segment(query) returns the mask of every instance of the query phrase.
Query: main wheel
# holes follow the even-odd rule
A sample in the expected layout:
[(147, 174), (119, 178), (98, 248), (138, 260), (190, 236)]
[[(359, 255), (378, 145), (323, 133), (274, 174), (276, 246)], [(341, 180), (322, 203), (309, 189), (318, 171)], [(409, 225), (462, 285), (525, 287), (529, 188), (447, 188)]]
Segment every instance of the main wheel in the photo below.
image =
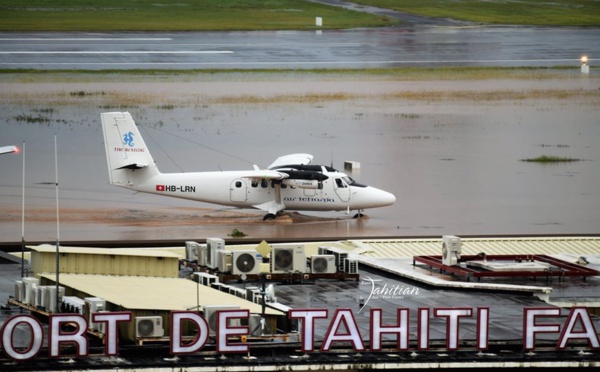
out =
[(266, 214), (263, 218), (263, 221), (267, 221), (275, 219), (276, 215), (271, 213)]

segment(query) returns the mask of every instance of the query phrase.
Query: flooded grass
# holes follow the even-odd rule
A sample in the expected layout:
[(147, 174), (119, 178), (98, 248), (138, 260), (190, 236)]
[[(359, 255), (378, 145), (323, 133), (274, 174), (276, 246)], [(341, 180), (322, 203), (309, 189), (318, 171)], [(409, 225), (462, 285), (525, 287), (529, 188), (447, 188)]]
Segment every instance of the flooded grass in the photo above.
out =
[[(175, 70), (150, 69), (146, 70), (43, 70), (17, 69), (0, 69), (0, 73), (4, 82), (27, 83), (62, 82), (66, 83), (87, 82), (120, 82), (163, 81), (167, 77), (169, 81), (196, 82), (223, 81), (242, 81), (246, 82), (259, 81), (304, 81), (313, 79), (335, 81), (340, 79), (349, 80), (382, 79), (397, 81), (429, 81), (433, 80), (450, 81), (504, 79), (542, 80), (547, 79), (568, 79), (581, 75), (579, 69), (571, 66), (552, 67), (447, 67), (440, 66), (435, 68), (407, 67), (363, 69), (323, 69), (301, 70), (286, 69), (226, 70), (209, 69)], [(595, 75), (590, 72), (588, 79), (594, 79)]]
[(544, 155), (533, 158), (520, 159), (524, 162), (545, 163), (554, 163), (573, 162), (582, 161), (582, 159), (572, 158), (563, 157), (551, 156)]
[(50, 119), (46, 117), (40, 115), (36, 116), (28, 115), (24, 114), (20, 114), (13, 117), (14, 120), (18, 122), (35, 123), (49, 123)]

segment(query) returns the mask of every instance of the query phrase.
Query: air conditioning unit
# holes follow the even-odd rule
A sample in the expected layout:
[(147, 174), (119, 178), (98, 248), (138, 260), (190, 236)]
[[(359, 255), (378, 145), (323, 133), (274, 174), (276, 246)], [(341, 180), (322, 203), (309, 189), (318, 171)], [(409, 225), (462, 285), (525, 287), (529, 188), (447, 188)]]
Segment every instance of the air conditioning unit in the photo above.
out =
[(318, 249), (318, 255), (326, 255), (330, 254), (329, 249), (329, 247), (323, 246), (319, 246)]
[(260, 290), (258, 287), (254, 286), (248, 286), (250, 287), (246, 287), (246, 300), (251, 302), (256, 303), (254, 299), (255, 299), (255, 296), (258, 297), (260, 296)]
[(332, 247), (327, 247), (328, 252), (327, 254), (336, 256), (335, 257), (335, 264), (339, 272), (346, 272), (345, 263), (345, 261), (348, 257), (348, 251), (345, 250), (340, 248)]
[[(106, 332), (106, 322), (98, 322), (97, 325), (97, 332), (102, 333), (100, 334), (105, 334)], [(109, 311), (107, 311), (100, 311), (97, 313), (105, 313)]]
[(136, 337), (141, 338), (156, 338), (163, 337), (164, 333), (163, 320), (161, 316), (140, 316), (135, 318)]
[[(235, 305), (219, 305), (217, 306), (204, 306), (204, 315), (209, 327), (209, 335), (213, 337), (216, 333), (217, 319), (217, 312), (223, 310), (236, 310), (241, 308)], [(231, 326), (240, 326), (240, 319), (231, 319), (228, 324)]]
[[(42, 287), (44, 286), (36, 286), (34, 289), (34, 301), (33, 305), (34, 307), (39, 309), (44, 307), (44, 305), (42, 301)], [(46, 289), (47, 288), (44, 288), (44, 293)]]
[(224, 273), (230, 273), (232, 269), (232, 252), (223, 250), (218, 250), (217, 253), (217, 268), (219, 272)]
[(20, 302), (23, 300), (24, 296), (24, 284), (22, 281), (18, 280), (16, 281), (15, 282), (15, 300)]
[(207, 238), (206, 242), (207, 246), (206, 257), (206, 266), (212, 269), (216, 269), (218, 265), (217, 251), (224, 250), (225, 246), (225, 241), (221, 238)]
[[(47, 312), (51, 313), (60, 312), (57, 308), (57, 295), (56, 286), (47, 286), (45, 298), (44, 306)], [(58, 287), (61, 292), (58, 296), (58, 305), (61, 306), (64, 300), (64, 287)], [(76, 298), (80, 300), (79, 298), (75, 297)], [(79, 313), (82, 314), (82, 312)]]
[(337, 268), (335, 262), (335, 255), (312, 255), (311, 258), (311, 273), (318, 274), (329, 274), (337, 272)]
[[(62, 312), (71, 313), (77, 313), (83, 315), (85, 307), (85, 301), (79, 297), (73, 296), (64, 296), (61, 301), (62, 305)], [(51, 304), (55, 301), (56, 291), (56, 287), (50, 287), (49, 300)]]
[(270, 268), (271, 273), (278, 273), (295, 272), (306, 273), (306, 259), (304, 245), (280, 245), (282, 246), (273, 247), (270, 256)]
[(459, 237), (451, 235), (444, 235), (442, 239), (443, 240), (442, 251), (442, 261), (444, 265), (449, 266), (453, 266), (457, 264), (461, 257), (461, 240)]
[(24, 285), (24, 297), (22, 301), (25, 304), (34, 306), (35, 304), (35, 289), (39, 284), (39, 279), (31, 277), (25, 277), (21, 279)]
[(206, 266), (207, 258), (207, 244), (198, 244), (197, 248), (197, 252), (198, 258), (197, 264), (201, 266)]
[(84, 299), (86, 306), (88, 322), (88, 328), (94, 331), (98, 331), (98, 328), (100, 324), (96, 322), (92, 322), (92, 314), (102, 311), (106, 310), (106, 302), (104, 299), (96, 297), (86, 297)]
[(187, 261), (192, 262), (197, 262), (198, 260), (199, 243), (198, 243), (194, 241), (186, 241), (185, 244), (185, 253), (186, 253), (185, 257)]
[(235, 275), (248, 274), (246, 275), (259, 274), (260, 272), (260, 262), (257, 258), (257, 254), (256, 250), (246, 250), (242, 251), (232, 251), (233, 257), (232, 256), (233, 274)]
[(358, 274), (358, 261), (355, 259), (349, 259), (347, 258), (346, 257), (344, 266), (345, 266), (346, 273), (351, 274)]
[(211, 287), (212, 283), (215, 283), (219, 281), (218, 276), (209, 273), (203, 272), (195, 272), (194, 275), (194, 281), (205, 286)]

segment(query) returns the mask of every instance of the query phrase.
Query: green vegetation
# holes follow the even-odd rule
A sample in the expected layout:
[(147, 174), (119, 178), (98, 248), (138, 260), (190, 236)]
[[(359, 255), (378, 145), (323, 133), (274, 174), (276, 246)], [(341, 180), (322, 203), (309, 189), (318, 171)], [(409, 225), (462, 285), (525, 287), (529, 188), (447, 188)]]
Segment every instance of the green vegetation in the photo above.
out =
[(522, 0), (518, 1), (504, 0), (487, 1), (475, 0), (405, 0), (401, 1), (393, 0), (353, 0), (353, 2), (420, 15), (439, 18), (451, 18), (485, 24), (549, 25), (556, 26), (585, 26), (596, 27), (600, 26), (600, 1), (580, 0)]
[[(366, 78), (379, 79), (388, 79), (402, 81), (437, 80), (451, 81), (501, 79), (563, 79), (581, 75), (578, 68), (568, 67), (432, 67), (425, 68), (419, 67), (392, 67), (390, 68), (360, 69), (316, 69), (304, 70), (282, 69), (224, 70), (202, 69), (178, 70), (145, 69), (135, 70), (47, 70), (25, 69), (0, 69), (0, 74), (5, 82), (27, 82), (38, 83), (47, 81), (56, 82), (73, 82), (96, 81), (101, 78), (106, 81), (132, 81), (167, 78), (171, 81), (179, 79), (183, 81), (237, 80), (252, 81), (262, 81), (275, 78), (279, 80), (284, 79), (294, 80), (315, 78), (336, 80), (342, 77), (347, 80), (356, 79), (362, 80)], [(100, 94), (103, 92), (84, 92), (72, 92), (73, 95)], [(593, 79), (595, 75), (588, 77)]]
[[(171, 0), (153, 1), (127, 0), (0, 0), (0, 31), (205, 31), (230, 30), (316, 30), (315, 17), (323, 17), (323, 29), (338, 29), (397, 25), (399, 21), (388, 17), (334, 7), (301, 0)], [(483, 24), (511, 24), (567, 26), (600, 26), (600, 1), (582, 0), (524, 0), (520, 1), (500, 0), (491, 1), (469, 0), (353, 0), (355, 2), (424, 16), (465, 20)]]
[(173, 0), (151, 1), (129, 0), (0, 0), (0, 31), (203, 31), (226, 30), (316, 30), (315, 17), (323, 17), (323, 28), (333, 28), (378, 27), (398, 24), (396, 20), (385, 17), (299, 0)]
[(46, 117), (40, 116), (42, 115), (35, 116), (23, 114), (18, 115), (13, 117), (15, 121), (19, 122), (34, 123), (46, 123), (50, 122), (50, 119)]
[(243, 232), (237, 229), (233, 229), (232, 233), (230, 234), (229, 235), (234, 238), (241, 238), (246, 236), (247, 235)]
[(521, 161), (527, 162), (546, 163), (572, 162), (579, 161), (583, 160), (582, 159), (572, 158), (566, 158), (554, 156), (549, 156), (544, 155), (534, 158), (521, 159)]

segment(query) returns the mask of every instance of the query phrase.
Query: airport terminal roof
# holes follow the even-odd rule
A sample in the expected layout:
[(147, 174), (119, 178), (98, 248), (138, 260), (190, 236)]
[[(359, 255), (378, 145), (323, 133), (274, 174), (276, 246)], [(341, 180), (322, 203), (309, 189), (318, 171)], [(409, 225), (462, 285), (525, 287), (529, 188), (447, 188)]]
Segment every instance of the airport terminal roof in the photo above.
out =
[[(600, 237), (571, 236), (569, 237), (503, 237), (461, 238), (462, 248), (462, 254), (469, 255), (476, 255), (483, 252), (489, 255), (543, 254), (549, 255), (562, 254), (580, 255), (585, 254), (600, 254)], [(373, 257), (384, 258), (410, 257), (422, 255), (441, 255), (442, 247), (442, 237), (438, 238), (416, 239), (407, 239), (403, 238), (391, 239), (349, 240), (348, 249), (357, 254)]]
[[(177, 310), (182, 311), (194, 309), (198, 306), (233, 305), (238, 305), (243, 309), (247, 309), (252, 313), (261, 313), (261, 306), (221, 291), (205, 286), (199, 285), (195, 282), (188, 279), (176, 278), (164, 278), (128, 276), (60, 274), (59, 279), (60, 285), (74, 289), (100, 298), (127, 309), (148, 310)], [(57, 277), (53, 274), (43, 274), (42, 277), (55, 282)], [(268, 308), (265, 313), (275, 315), (281, 315), (284, 313)]]
[[(59, 245), (59, 253), (85, 254), (129, 256), (150, 257), (159, 257), (180, 258), (180, 255), (173, 252), (169, 252), (168, 248), (162, 249), (158, 249), (154, 248), (150, 249), (126, 248), (102, 248), (80, 247), (63, 246)], [(27, 246), (30, 250), (44, 253), (56, 253), (56, 245), (42, 244), (35, 246)]]

